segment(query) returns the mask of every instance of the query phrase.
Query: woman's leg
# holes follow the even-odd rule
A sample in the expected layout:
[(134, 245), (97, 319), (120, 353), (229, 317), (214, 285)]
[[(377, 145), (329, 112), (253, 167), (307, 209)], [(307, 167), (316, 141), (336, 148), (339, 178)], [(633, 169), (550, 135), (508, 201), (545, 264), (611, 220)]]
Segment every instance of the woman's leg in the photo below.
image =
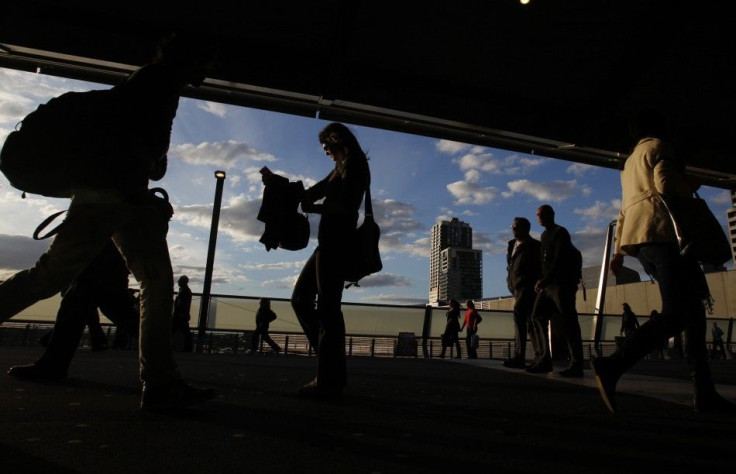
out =
[(317, 251), (315, 251), (306, 262), (298, 278), (292, 293), (291, 304), (297, 318), (308, 340), (315, 351), (318, 351), (320, 326), (319, 319), (315, 305), (318, 291), (317, 280)]

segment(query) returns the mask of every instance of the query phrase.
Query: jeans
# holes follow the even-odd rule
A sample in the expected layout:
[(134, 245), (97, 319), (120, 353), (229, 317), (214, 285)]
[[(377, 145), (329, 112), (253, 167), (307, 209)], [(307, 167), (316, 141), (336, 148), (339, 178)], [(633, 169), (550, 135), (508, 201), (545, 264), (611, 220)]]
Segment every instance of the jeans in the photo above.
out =
[(308, 340), (317, 353), (318, 358), (317, 379), (318, 384), (323, 385), (343, 387), (346, 383), (345, 324), (341, 306), (342, 295), (344, 287), (343, 266), (345, 262), (345, 253), (338, 249), (330, 249), (318, 247), (310, 257), (301, 271), (292, 293), (291, 304)]
[(477, 348), (473, 344), (473, 336), (478, 332), (470, 328), (466, 328), (466, 347), (468, 354), (468, 359), (477, 359)]
[(697, 262), (681, 257), (676, 244), (644, 245), (638, 250), (637, 257), (646, 271), (658, 282), (662, 303), (662, 311), (656, 316), (640, 326), (617, 352), (611, 356), (622, 360), (622, 369), (626, 370), (652, 350), (660, 348), (671, 337), (683, 331), (683, 349), (685, 358), (696, 392), (714, 390), (709, 364), (705, 337), (706, 333), (706, 319), (703, 301), (709, 293), (705, 277)]

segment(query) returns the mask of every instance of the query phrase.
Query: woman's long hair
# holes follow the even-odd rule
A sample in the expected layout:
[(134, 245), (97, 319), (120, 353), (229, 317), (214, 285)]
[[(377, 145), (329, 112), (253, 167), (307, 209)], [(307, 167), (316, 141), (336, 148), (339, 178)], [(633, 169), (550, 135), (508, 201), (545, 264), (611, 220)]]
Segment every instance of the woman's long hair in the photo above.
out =
[(353, 133), (343, 123), (334, 122), (327, 125), (318, 135), (318, 139), (321, 144), (326, 145), (331, 148), (343, 148), (347, 150), (348, 156), (362, 158), (368, 160), (367, 156), (361, 147)]

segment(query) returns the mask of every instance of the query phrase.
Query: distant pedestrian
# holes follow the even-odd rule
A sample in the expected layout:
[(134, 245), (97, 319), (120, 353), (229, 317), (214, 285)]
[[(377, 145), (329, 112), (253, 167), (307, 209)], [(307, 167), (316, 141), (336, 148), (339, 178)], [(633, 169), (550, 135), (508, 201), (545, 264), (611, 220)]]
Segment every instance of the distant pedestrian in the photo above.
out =
[[(513, 311), (515, 334), (515, 354), (503, 363), (505, 367), (521, 369), (526, 368), (526, 350), (528, 330), (531, 326), (531, 316), (536, 296), (534, 287), (541, 274), (540, 242), (530, 236), (530, 221), (522, 217), (515, 217), (511, 227), (514, 238), (508, 242), (507, 255), (507, 282), (508, 288), (515, 300)], [(535, 359), (540, 355), (535, 349)]]
[(259, 351), (260, 342), (259, 338), (261, 339), (269, 345), (274, 353), (278, 354), (281, 350), (277, 343), (275, 343), (269, 334), (269, 324), (277, 319), (277, 315), (271, 308), (271, 302), (269, 298), (261, 298), (259, 301), (259, 308), (256, 313), (256, 327), (252, 335), (250, 354)]
[(469, 299), (466, 303), (467, 310), (465, 316), (465, 318), (460, 330), (466, 329), (466, 347), (468, 354), (468, 359), (477, 359), (477, 351), (479, 340), (477, 335), (479, 323), (483, 320), (475, 308), (474, 302)]
[(725, 359), (727, 358), (726, 352), (723, 339), (724, 334), (721, 328), (716, 324), (718, 323), (714, 321), (712, 324), (711, 335), (712, 333), (712, 349), (711, 358), (715, 359), (716, 353), (718, 349), (721, 354), (720, 358)]
[(633, 333), (639, 326), (638, 320), (635, 314), (628, 303), (623, 303), (622, 306), (623, 307), (622, 320), (620, 331), (620, 334), (626, 337), (630, 337)]
[(180, 351), (187, 352), (192, 352), (193, 348), (193, 337), (190, 326), (191, 313), (192, 292), (188, 285), (189, 279), (187, 275), (182, 275), (177, 281), (179, 289), (174, 300), (172, 319), (172, 336), (174, 341), (180, 340), (182, 344), (174, 344), (174, 348), (178, 346)]
[(459, 339), (459, 333), (461, 329), (459, 320), (461, 310), (459, 302), (455, 299), (450, 299), (449, 304), (450, 310), (446, 312), (446, 324), (441, 343), (442, 347), (439, 357), (441, 358), (445, 358), (446, 349), (454, 345), (456, 349), (456, 353), (455, 357), (459, 359), (462, 355)]

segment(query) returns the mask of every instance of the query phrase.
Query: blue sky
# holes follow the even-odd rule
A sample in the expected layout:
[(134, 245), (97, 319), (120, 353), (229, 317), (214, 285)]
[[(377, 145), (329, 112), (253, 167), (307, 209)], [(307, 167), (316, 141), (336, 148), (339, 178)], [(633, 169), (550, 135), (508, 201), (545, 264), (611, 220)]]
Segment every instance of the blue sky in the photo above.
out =
[[(483, 250), (484, 298), (508, 295), (505, 283), (505, 249), (514, 215), (526, 217), (532, 222), (532, 234), (538, 237), (542, 230), (535, 218), (536, 207), (548, 202), (556, 209), (556, 221), (569, 229), (577, 246), (583, 251), (585, 266), (600, 265), (606, 227), (616, 217), (620, 203), (619, 172), (550, 158), (357, 126), (349, 125), (370, 157), (374, 211), (382, 232), (381, 249), (385, 270), (362, 281), (361, 287), (345, 290), (343, 301), (394, 304), (424, 304), (428, 297), (429, 231), (436, 221), (457, 217), (473, 226), (474, 247)], [(328, 123), (322, 120), (182, 98), (173, 130), (168, 169), (165, 179), (153, 185), (167, 188), (175, 209), (168, 239), (175, 275), (188, 274), (193, 291), (201, 292), (215, 187), (214, 170), (227, 171), (212, 282), (212, 293), (287, 298), (302, 266), (317, 244), (313, 238), (306, 250), (295, 252), (280, 249), (267, 251), (259, 241), (264, 225), (256, 219), (263, 189), (258, 171), (264, 164), (274, 171), (310, 186), (330, 172), (332, 161), (322, 153), (316, 135)], [(68, 200), (29, 195), (26, 200), (0, 174), (0, 280), (32, 265), (49, 243), (32, 241), (32, 231), (48, 214), (68, 207)], [(50, 98), (68, 90), (102, 89), (107, 86), (0, 68), (0, 142), (25, 115)], [(725, 226), (725, 211), (731, 207), (729, 191), (705, 187), (700, 192)], [(318, 216), (309, 218), (315, 236)], [(625, 264), (640, 269), (631, 258)]]

